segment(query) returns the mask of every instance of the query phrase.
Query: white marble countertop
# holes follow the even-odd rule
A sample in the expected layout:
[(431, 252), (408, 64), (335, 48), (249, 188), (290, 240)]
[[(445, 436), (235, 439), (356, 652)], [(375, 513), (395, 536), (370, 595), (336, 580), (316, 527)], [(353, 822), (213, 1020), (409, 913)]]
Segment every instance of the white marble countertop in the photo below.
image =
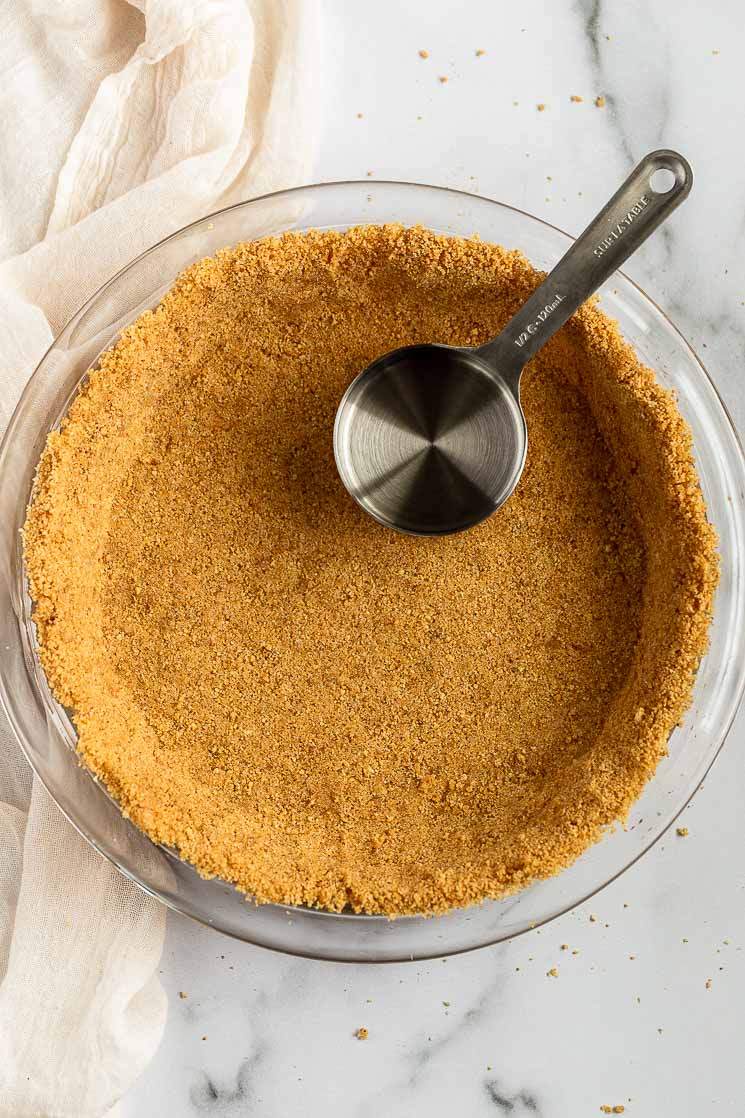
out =
[[(124, 1118), (215, 1116), (395, 1118), (493, 1115), (568, 1118), (597, 1115), (602, 1105), (623, 1105), (629, 1118), (739, 1118), (745, 1111), (742, 1063), (745, 1022), (745, 770), (741, 716), (720, 758), (684, 817), (689, 836), (668, 835), (641, 861), (587, 905), (516, 941), (445, 961), (376, 967), (307, 962), (239, 944), (170, 914), (161, 976), (172, 1001), (166, 1032), (157, 1057), (121, 1105)], [(745, 342), (745, 165), (742, 150), (741, 66), (745, 41), (745, 9), (731, 0), (706, 5), (692, 0), (557, 0), (381, 1), (324, 0), (324, 127), (317, 179), (395, 178), (454, 186), (512, 203), (576, 233), (644, 151), (663, 146), (681, 149), (693, 164), (697, 184), (685, 207), (626, 268), (682, 328), (707, 365), (741, 429), (745, 431), (745, 392), (741, 382)], [(352, 1035), (362, 1024), (370, 1030), (364, 1043)]]

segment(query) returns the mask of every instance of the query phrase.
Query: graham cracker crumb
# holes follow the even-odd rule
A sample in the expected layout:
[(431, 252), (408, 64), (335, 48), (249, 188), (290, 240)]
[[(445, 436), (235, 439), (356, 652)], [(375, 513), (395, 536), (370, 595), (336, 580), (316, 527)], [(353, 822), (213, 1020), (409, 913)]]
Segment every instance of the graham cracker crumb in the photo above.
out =
[(571, 95), (569, 100), (573, 103), (583, 103), (583, 97), (579, 95)]
[(187, 999), (187, 993), (184, 991), (179, 991), (179, 998), (183, 1000)]
[(485, 55), (486, 51), (483, 49), (476, 49), (475, 52), (475, 56), (477, 57), (481, 57)]
[(363, 1040), (367, 1039), (369, 1035), (369, 1030), (365, 1027), (360, 1027), (356, 1030), (355, 1035), (359, 1040)]
[(448, 76), (439, 76), (438, 81), (442, 84), (447, 84), (449, 80)]
[(557, 978), (558, 976), (558, 969), (555, 967), (551, 967), (547, 972), (547, 976)]
[(690, 834), (688, 828), (683, 826), (676, 828), (676, 832), (678, 836), (682, 837), (686, 837)]
[(429, 52), (425, 49), (420, 49), (418, 52), (420, 58), (424, 59), (428, 59), (429, 57)]
[(546, 104), (544, 103), (538, 103), (536, 107), (538, 112), (544, 112), (546, 108)]
[(598, 95), (595, 99), (594, 103), (596, 107), (601, 108), (605, 107), (606, 103), (606, 99), (604, 95)]
[(102, 357), (45, 450), (23, 537), (43, 666), (59, 700), (73, 710), (81, 757), (152, 840), (175, 848), (205, 876), (218, 876), (258, 900), (380, 913), (440, 912), (513, 892), (568, 865), (628, 811), (666, 750), (667, 739), (689, 702), (696, 665), (704, 650), (717, 572), (715, 545), (693, 464), (690, 433), (669, 397), (595, 304), (582, 307), (531, 363), (521, 384), (531, 441), (525, 471), (516, 492), (498, 513), (469, 532), (435, 541), (390, 533), (364, 514), (345, 492), (335, 469), (331, 434), (338, 400), (353, 376), (381, 352), (424, 340), (475, 346), (495, 335), (540, 280), (524, 257), (492, 245), (389, 224), (334, 232), (292, 233), (227, 249), (185, 270), (158, 308), (144, 313)]

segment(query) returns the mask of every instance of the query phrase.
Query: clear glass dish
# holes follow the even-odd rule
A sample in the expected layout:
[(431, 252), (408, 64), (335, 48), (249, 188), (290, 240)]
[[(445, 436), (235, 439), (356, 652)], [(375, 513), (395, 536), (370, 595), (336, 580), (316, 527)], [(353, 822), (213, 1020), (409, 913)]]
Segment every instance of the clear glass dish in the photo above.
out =
[(0, 449), (0, 697), (26, 757), (56, 802), (80, 833), (127, 877), (177, 911), (240, 939), (293, 954), (348, 961), (394, 961), (446, 955), (507, 939), (549, 921), (595, 893), (636, 861), (667, 829), (692, 796), (722, 746), (740, 700), (745, 674), (745, 586), (743, 577), (745, 464), (735, 431), (713, 385), (695, 353), (662, 312), (639, 288), (619, 273), (601, 292), (601, 302), (643, 361), (655, 369), (662, 384), (676, 392), (681, 410), (692, 428), (699, 474), (710, 517), (719, 532), (722, 568), (708, 653), (699, 667), (692, 708), (670, 739), (669, 753), (635, 805), (625, 828), (617, 827), (560, 875), (534, 884), (513, 896), (435, 918), (407, 917), (399, 919), (253, 904), (221, 880), (205, 880), (171, 851), (156, 846), (124, 817), (105, 789), (76, 759), (74, 728), (67, 713), (53, 698), (38, 660), (20, 536), (39, 458), (49, 431), (58, 425), (88, 368), (138, 314), (157, 303), (183, 268), (224, 246), (290, 229), (337, 228), (380, 222), (419, 223), (446, 234), (471, 235), (521, 250), (539, 269), (551, 268), (571, 241), (565, 233), (519, 210), (479, 197), (430, 186), (369, 181), (319, 185), (276, 194), (225, 209), (183, 229), (132, 262), (93, 296), (63, 330), (28, 383)]

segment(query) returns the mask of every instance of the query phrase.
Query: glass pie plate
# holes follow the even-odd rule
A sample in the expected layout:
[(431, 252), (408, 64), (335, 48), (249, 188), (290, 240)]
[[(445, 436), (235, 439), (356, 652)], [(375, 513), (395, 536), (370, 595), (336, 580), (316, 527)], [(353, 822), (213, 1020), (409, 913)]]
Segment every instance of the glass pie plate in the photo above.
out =
[(663, 834), (688, 802), (721, 748), (736, 711), (745, 676), (744, 461), (735, 431), (715, 388), (693, 350), (653, 301), (620, 273), (601, 292), (601, 303), (640, 357), (677, 396), (679, 407), (693, 430), (696, 460), (709, 515), (719, 534), (722, 565), (708, 652), (699, 667), (691, 709), (669, 740), (669, 753), (633, 808), (625, 827), (616, 826), (564, 872), (503, 899), (433, 917), (381, 917), (252, 903), (224, 881), (204, 879), (175, 852), (156, 845), (125, 818), (104, 787), (77, 759), (71, 715), (55, 701), (39, 663), (20, 537), (38, 463), (48, 432), (59, 424), (89, 367), (139, 313), (157, 303), (183, 268), (223, 247), (291, 229), (342, 229), (355, 224), (394, 222), (420, 224), (446, 234), (471, 235), (522, 251), (539, 269), (550, 269), (571, 243), (567, 234), (517, 209), (475, 196), (423, 185), (371, 181), (324, 184), (283, 192), (230, 207), (190, 225), (140, 256), (102, 287), (70, 321), (44, 357), (23, 393), (0, 450), (0, 697), (26, 758), (66, 816), (89, 842), (131, 880), (175, 910), (239, 939), (293, 954), (346, 961), (393, 961), (443, 956), (504, 940), (547, 922), (591, 896), (635, 862)]

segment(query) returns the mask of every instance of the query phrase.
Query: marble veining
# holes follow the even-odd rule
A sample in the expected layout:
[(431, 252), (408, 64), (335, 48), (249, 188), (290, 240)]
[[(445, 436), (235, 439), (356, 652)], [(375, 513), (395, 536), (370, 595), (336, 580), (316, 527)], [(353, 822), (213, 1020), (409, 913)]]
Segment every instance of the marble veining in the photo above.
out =
[(190, 1090), (190, 1102), (197, 1113), (206, 1113), (226, 1116), (241, 1113), (244, 1104), (248, 1105), (252, 1102), (254, 1072), (261, 1068), (262, 1050), (258, 1048), (251, 1057), (241, 1060), (233, 1084), (218, 1084), (205, 1072), (201, 1072)]
[(487, 1079), (484, 1084), (489, 1100), (493, 1103), (497, 1114), (515, 1115), (515, 1118), (520, 1114), (540, 1116), (540, 1109), (536, 1100), (533, 1095), (526, 1091), (520, 1091), (511, 1095), (505, 1094), (500, 1081), (496, 1079)]
[[(121, 1105), (121, 1118), (291, 1118), (419, 1118), (593, 1118), (603, 1106), (624, 1106), (626, 1118), (743, 1118), (742, 1045), (745, 996), (745, 850), (742, 834), (744, 716), (740, 715), (722, 755), (682, 819), (690, 834), (668, 833), (637, 865), (583, 907), (516, 941), (445, 961), (376, 967), (348, 966), (291, 959), (231, 941), (171, 914), (161, 974), (171, 1001), (166, 1034), (157, 1056)], [(745, 40), (745, 10), (741, 5), (645, 0), (524, 0), (518, 5), (479, 0), (456, 6), (447, 0), (381, 0), (367, 6), (323, 0), (324, 133), (316, 178), (395, 178), (442, 184), (504, 200), (576, 233), (643, 152), (662, 145), (682, 150), (694, 165), (695, 187), (688, 202), (626, 268), (673, 319), (703, 359), (740, 428), (745, 430), (745, 164), (738, 147), (742, 133), (741, 74)], [(370, 1030), (366, 1041), (354, 1037), (360, 1025)]]

